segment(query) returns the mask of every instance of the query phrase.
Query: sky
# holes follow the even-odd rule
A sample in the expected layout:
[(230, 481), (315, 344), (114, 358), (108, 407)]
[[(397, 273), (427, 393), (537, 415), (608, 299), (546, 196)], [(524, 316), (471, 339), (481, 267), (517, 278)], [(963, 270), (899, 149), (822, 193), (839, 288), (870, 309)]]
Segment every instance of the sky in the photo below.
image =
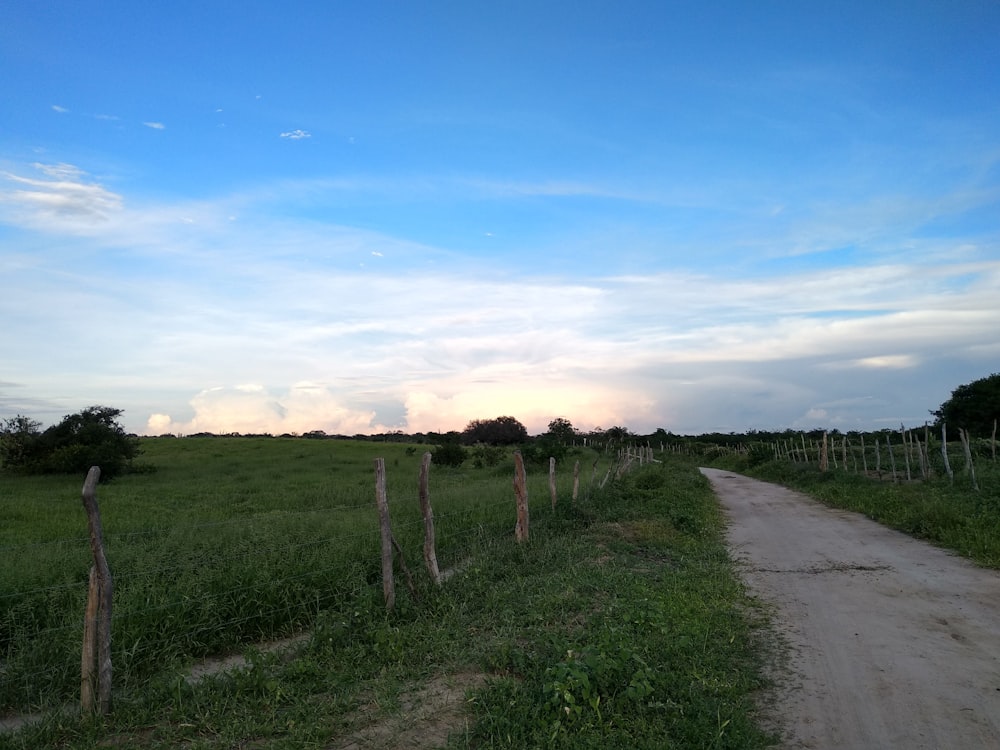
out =
[(324, 431), (333, 434), (462, 430), (470, 420), (512, 415), (537, 435), (559, 416), (583, 430), (623, 426), (638, 434), (823, 428), (849, 430), (922, 425), (957, 386), (1000, 371), (1000, 5), (992, 0), (821, 3), (603, 0), (338, 2), (8, 0), (0, 15), (0, 418), (23, 414), (48, 425), (93, 404), (121, 408), (124, 427), (139, 434)]

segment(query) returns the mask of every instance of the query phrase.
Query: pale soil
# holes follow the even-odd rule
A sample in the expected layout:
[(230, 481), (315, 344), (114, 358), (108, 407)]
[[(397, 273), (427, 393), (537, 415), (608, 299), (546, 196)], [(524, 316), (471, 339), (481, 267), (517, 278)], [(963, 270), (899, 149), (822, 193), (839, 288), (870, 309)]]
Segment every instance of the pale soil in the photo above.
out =
[(327, 750), (431, 750), (445, 746), (449, 736), (470, 729), (472, 716), (467, 696), (469, 692), (485, 685), (486, 675), (475, 672), (443, 675), (403, 693), (397, 705), (386, 708), (373, 699), (357, 712), (347, 718), (347, 723), (355, 727), (348, 736), (326, 746)]
[(721, 470), (703, 469), (728, 515), (728, 543), (751, 593), (771, 606), (779, 641), (771, 676), (777, 684), (762, 701), (762, 711), (784, 736), (782, 747), (819, 749), (932, 748), (963, 750), (1000, 748), (1000, 575), (878, 524), (858, 514), (831, 509), (799, 493)]

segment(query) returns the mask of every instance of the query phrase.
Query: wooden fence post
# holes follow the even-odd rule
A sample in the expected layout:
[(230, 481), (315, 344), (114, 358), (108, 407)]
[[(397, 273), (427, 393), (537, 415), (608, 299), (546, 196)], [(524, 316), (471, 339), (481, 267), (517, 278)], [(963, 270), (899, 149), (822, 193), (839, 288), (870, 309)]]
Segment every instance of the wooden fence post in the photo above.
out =
[[(901, 425), (900, 434), (903, 447), (903, 451), (906, 473), (906, 478), (908, 482), (912, 480), (910, 461), (910, 448), (908, 442), (907, 431), (902, 423)], [(912, 434), (910, 436), (912, 439)]]
[(432, 455), (429, 451), (423, 454), (419, 476), (419, 499), (425, 527), (424, 552), (425, 563), (432, 580), (437, 585), (441, 585), (441, 576), (436, 556), (433, 514), (429, 497), (429, 469), (432, 459)]
[(947, 475), (948, 475), (950, 484), (953, 484), (954, 480), (954, 474), (950, 464), (947, 448), (948, 444), (947, 439), (946, 423), (942, 422), (942, 438), (941, 450), (943, 461)]
[(829, 470), (828, 443), (828, 433), (824, 430), (821, 443), (819, 460), (820, 468), (819, 466), (821, 472), (825, 472)]
[(574, 466), (572, 499), (574, 503), (578, 500), (579, 484), (580, 463), (578, 459)]
[(889, 436), (890, 432), (886, 430), (885, 438), (886, 446), (889, 456), (893, 482), (898, 483), (895, 458), (893, 448)]
[(528, 493), (527, 491), (525, 469), (521, 452), (517, 449), (514, 453), (515, 473), (513, 482), (517, 509), (517, 518), (515, 530), (515, 537), (518, 542), (528, 541), (529, 533)]
[(96, 497), (96, 488), (101, 472), (99, 467), (94, 466), (89, 469), (82, 492), (82, 501), (87, 515), (91, 549), (94, 561), (90, 574), (85, 619), (83, 651), (81, 661), (81, 706), (84, 711), (109, 715), (112, 705), (111, 622), (112, 618), (113, 583), (103, 544), (103, 529)]
[(549, 487), (552, 509), (555, 509), (557, 502), (556, 480), (555, 473), (556, 459), (553, 457), (549, 457)]
[(868, 468), (865, 450), (864, 435), (863, 431), (860, 435), (861, 445), (862, 461), (864, 474), (867, 476), (868, 472)]
[(965, 474), (971, 478), (972, 487), (976, 491), (980, 491), (975, 474), (968, 431), (959, 427), (959, 436), (962, 444), (966, 462)]
[(376, 502), (379, 514), (381, 541), (381, 561), (384, 597), (386, 608), (389, 612), (394, 608), (395, 598), (395, 593), (393, 571), (393, 541), (386, 489), (385, 463), (383, 458), (376, 458), (374, 462), (376, 482)]

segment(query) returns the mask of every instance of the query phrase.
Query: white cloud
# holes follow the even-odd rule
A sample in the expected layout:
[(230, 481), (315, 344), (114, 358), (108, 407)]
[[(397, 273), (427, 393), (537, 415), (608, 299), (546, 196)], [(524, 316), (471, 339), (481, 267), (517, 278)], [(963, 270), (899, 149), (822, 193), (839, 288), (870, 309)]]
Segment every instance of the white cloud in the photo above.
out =
[(281, 133), (280, 137), (284, 139), (295, 140), (299, 140), (308, 138), (312, 138), (311, 133), (300, 129)]
[(163, 130), (167, 127), (163, 123), (159, 122), (152, 121), (142, 122), (146, 127), (157, 130)]
[(59, 105), (52, 105), (51, 107), (53, 111), (61, 114), (70, 112), (68, 109)]
[(388, 431), (383, 425), (373, 425), (374, 411), (346, 408), (326, 386), (303, 382), (295, 384), (284, 393), (273, 394), (260, 384), (246, 384), (233, 387), (217, 387), (201, 391), (189, 403), (195, 414), (191, 420), (176, 422), (164, 413), (151, 414), (146, 425), (146, 434), (190, 434), (200, 432), (225, 433), (229, 432), (282, 434), (286, 432), (302, 433), (314, 430), (323, 430), (332, 434), (348, 434), (367, 433), (373, 430)]
[(15, 189), (0, 189), (0, 218), (14, 224), (51, 229), (56, 228), (48, 223), (54, 220), (65, 228), (82, 223), (106, 220), (122, 210), (122, 197), (97, 183), (86, 181), (86, 173), (72, 165), (62, 163), (53, 165), (38, 163), (31, 165), (47, 178), (27, 177), (7, 172), (1, 175), (7, 182), (19, 187)]

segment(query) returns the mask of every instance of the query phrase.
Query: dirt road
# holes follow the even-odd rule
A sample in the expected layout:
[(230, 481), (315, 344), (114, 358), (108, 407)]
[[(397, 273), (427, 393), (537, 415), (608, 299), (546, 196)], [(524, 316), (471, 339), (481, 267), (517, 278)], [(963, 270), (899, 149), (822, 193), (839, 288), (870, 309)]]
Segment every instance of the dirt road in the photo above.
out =
[(787, 663), (778, 658), (773, 676), (779, 685), (765, 701), (773, 707), (768, 712), (784, 733), (786, 748), (863, 749), (887, 748), (961, 750), (1000, 748), (1000, 575), (870, 521), (861, 515), (830, 509), (796, 492), (720, 470), (703, 469), (730, 517), (728, 538), (734, 557), (743, 563), (743, 575), (755, 596), (774, 605), (777, 628), (787, 642)]

